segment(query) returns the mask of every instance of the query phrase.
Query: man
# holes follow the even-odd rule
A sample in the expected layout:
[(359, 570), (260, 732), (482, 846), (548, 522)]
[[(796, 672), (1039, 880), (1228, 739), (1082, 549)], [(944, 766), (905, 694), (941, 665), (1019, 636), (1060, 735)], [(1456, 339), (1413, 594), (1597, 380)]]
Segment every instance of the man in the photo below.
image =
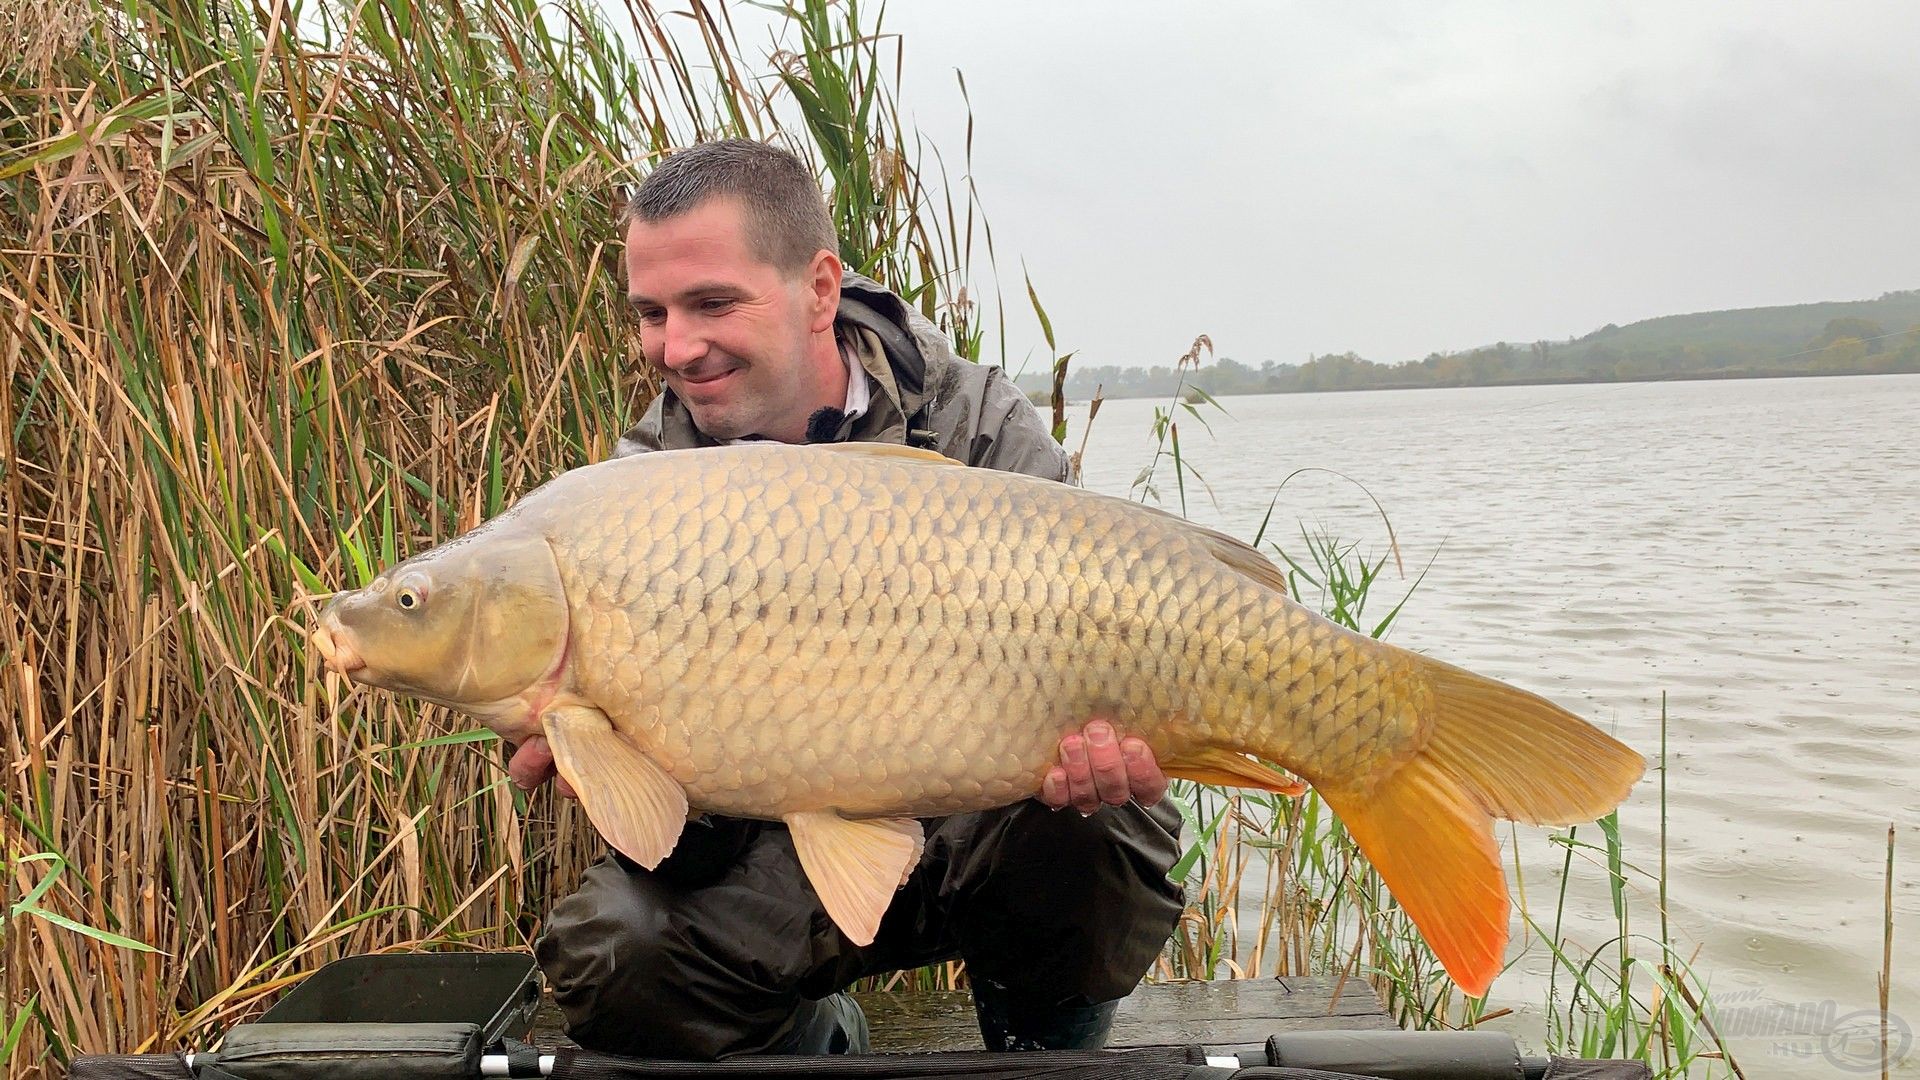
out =
[[(1039, 799), (993, 811), (929, 820), (925, 856), (893, 901), (872, 945), (856, 947), (829, 921), (799, 866), (789, 836), (780, 824), (708, 816), (689, 825), (671, 856), (650, 873), (616, 853), (587, 871), (579, 890), (556, 905), (536, 951), (575, 1041), (594, 1050), (659, 1057), (709, 1059), (741, 1054), (864, 1050), (865, 1020), (842, 989), (860, 977), (959, 957), (966, 961), (984, 1039), (994, 1049), (1103, 1046), (1114, 1009), (1156, 957), (1182, 909), (1180, 889), (1166, 877), (1178, 853), (1179, 814), (1162, 799), (1167, 783), (1146, 745), (1093, 718), (1082, 732), (1067, 736)], [(701, 145), (670, 157), (650, 174), (625, 213), (628, 296), (641, 322), (642, 349), (666, 388), (617, 448), (617, 455), (763, 439), (793, 443), (855, 440), (926, 446), (969, 464), (1068, 481), (1069, 463), (1030, 405), (1001, 371), (956, 358), (934, 327), (877, 283), (843, 270), (824, 200), (805, 164), (785, 152), (741, 139)], [(509, 770), (529, 789), (554, 776), (550, 750), (538, 736), (517, 749)]]

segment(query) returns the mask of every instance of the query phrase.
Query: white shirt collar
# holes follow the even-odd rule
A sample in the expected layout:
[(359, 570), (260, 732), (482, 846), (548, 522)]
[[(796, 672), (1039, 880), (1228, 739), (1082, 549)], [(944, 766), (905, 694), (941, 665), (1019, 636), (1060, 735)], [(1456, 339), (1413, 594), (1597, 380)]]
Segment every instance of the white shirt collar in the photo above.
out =
[(839, 344), (839, 350), (848, 372), (848, 390), (843, 411), (849, 420), (864, 416), (871, 404), (872, 378), (860, 363), (853, 350), (842, 340)]

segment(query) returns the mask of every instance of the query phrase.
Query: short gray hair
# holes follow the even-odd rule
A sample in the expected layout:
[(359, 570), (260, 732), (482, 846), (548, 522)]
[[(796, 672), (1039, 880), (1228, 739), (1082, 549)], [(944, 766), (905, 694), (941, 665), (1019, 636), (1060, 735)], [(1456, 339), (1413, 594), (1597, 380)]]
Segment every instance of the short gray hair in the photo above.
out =
[(621, 214), (621, 227), (635, 221), (657, 222), (686, 213), (716, 197), (733, 197), (743, 202), (747, 242), (758, 257), (786, 273), (795, 274), (805, 269), (820, 250), (838, 251), (837, 239), (821, 189), (807, 166), (790, 151), (751, 140), (734, 138), (703, 143), (672, 153), (646, 177)]

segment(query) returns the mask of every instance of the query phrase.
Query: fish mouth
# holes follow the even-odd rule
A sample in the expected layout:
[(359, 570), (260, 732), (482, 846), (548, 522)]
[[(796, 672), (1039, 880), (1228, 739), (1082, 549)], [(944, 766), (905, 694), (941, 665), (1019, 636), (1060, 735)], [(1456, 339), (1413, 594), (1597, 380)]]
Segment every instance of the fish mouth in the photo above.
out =
[(349, 636), (329, 618), (323, 617), (322, 623), (311, 632), (310, 641), (321, 656), (328, 669), (342, 675), (349, 675), (366, 667), (366, 662), (353, 645)]

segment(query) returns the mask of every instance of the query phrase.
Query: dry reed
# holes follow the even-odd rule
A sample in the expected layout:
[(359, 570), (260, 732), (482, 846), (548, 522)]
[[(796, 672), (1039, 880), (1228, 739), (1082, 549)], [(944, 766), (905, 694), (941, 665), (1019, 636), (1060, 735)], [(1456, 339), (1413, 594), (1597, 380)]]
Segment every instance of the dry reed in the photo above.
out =
[(290, 980), (340, 954), (419, 947), (520, 948), (600, 846), (573, 805), (506, 785), (497, 741), (444, 741), (465, 724), (380, 694), (343, 694), (322, 678), (299, 633), (323, 590), (473, 525), (557, 470), (602, 457), (649, 398), (620, 295), (612, 223), (623, 192), (661, 152), (722, 133), (778, 140), (805, 152), (833, 183), (847, 260), (907, 294), (978, 353), (963, 289), (975, 220), (971, 195), (921, 174), (922, 151), (898, 122), (893, 43), (849, 8), (810, 3), (786, 16), (779, 78), (743, 50), (725, 9), (699, 1), (671, 12), (634, 0), (617, 31), (591, 5), (465, 0), (311, 7), (177, 0), (101, 8), (28, 0), (0, 22), (34, 31), (35, 50), (0, 73), (0, 423), (9, 435), (0, 465), (0, 734), (7, 760), (4, 1023), (9, 1074), (29, 1074), (82, 1053), (191, 1048), (262, 1005)]

